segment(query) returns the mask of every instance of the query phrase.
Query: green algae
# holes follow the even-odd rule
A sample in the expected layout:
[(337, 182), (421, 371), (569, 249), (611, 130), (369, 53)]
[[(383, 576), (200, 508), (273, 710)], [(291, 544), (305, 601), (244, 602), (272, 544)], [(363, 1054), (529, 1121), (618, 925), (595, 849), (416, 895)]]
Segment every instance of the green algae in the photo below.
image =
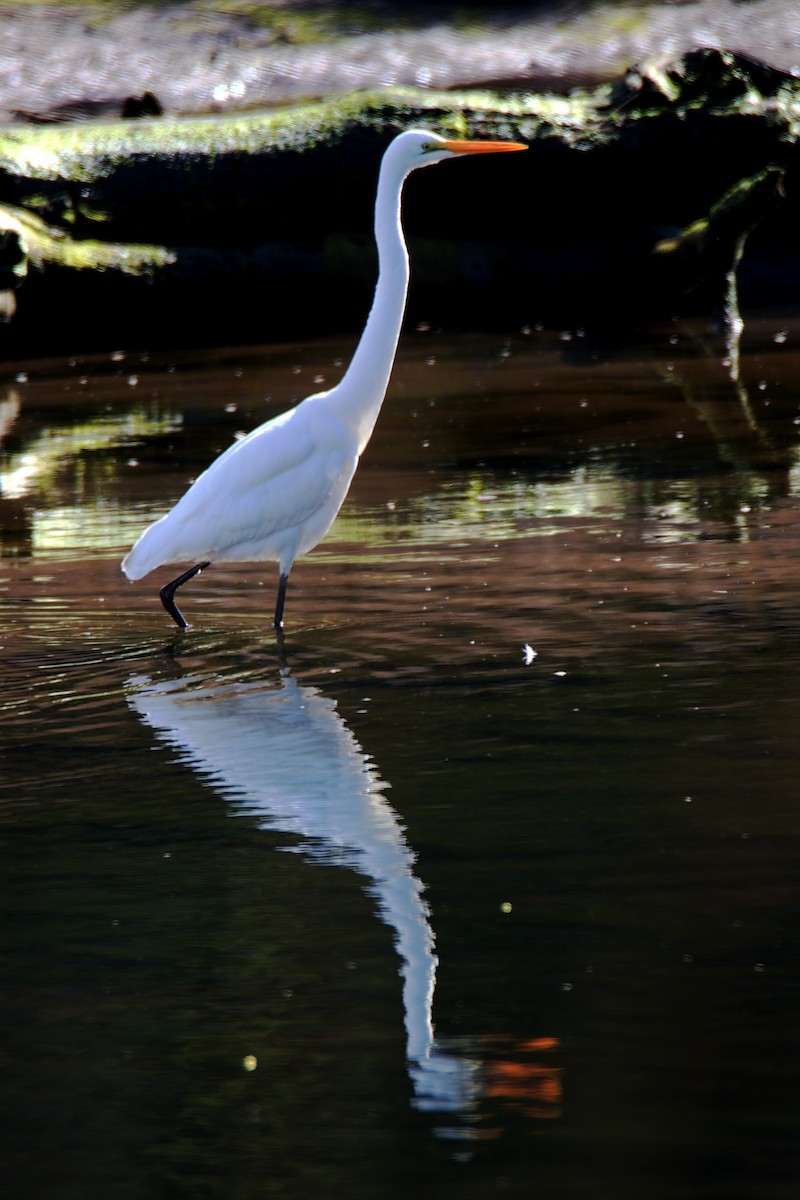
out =
[[(112, 269), (131, 275), (142, 275), (175, 262), (176, 254), (164, 247), (139, 244), (119, 244), (91, 239), (74, 239), (62, 230), (49, 226), (41, 219), (27, 210), (0, 203), (0, 230), (3, 234), (15, 236), (27, 260), (38, 266), (53, 265), (71, 269), (103, 271)], [(25, 274), (24, 270), (18, 266), (17, 274)]]
[(569, 97), (532, 94), (504, 96), (485, 90), (442, 92), (400, 87), (376, 91), (351, 93), (332, 100), (267, 111), (193, 117), (21, 127), (0, 130), (0, 170), (12, 175), (42, 180), (96, 181), (111, 174), (119, 165), (136, 159), (144, 166), (157, 160), (211, 160), (226, 155), (273, 155), (288, 150), (306, 150), (334, 142), (348, 127), (357, 126), (383, 131), (426, 120), (446, 133), (504, 136), (535, 136), (548, 133), (570, 137), (585, 132), (588, 125), (602, 122), (599, 107), (588, 93)]

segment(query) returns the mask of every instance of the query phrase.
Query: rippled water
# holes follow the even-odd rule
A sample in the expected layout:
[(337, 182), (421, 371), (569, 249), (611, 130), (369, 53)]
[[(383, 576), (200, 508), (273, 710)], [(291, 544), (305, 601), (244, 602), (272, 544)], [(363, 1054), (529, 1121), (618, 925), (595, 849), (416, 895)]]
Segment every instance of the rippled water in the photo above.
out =
[(123, 550), (230, 439), (340, 373), (341, 346), (318, 344), (162, 358), (134, 355), (14, 365), (0, 395), (2, 742), (2, 973), (4, 1192), (11, 1197), (360, 1197), (615, 1194), (634, 1197), (794, 1196), (799, 1166), (800, 845), (798, 807), (800, 452), (800, 325), (768, 318), (747, 327), (738, 386), (695, 329), (670, 327), (620, 349), (535, 332), (455, 341), (420, 332), (406, 338), (389, 399), (344, 510), (327, 540), (293, 570), (283, 654), (270, 627), (276, 571), (254, 564), (207, 570), (181, 592), (191, 630), (177, 635), (157, 600), (164, 574), (130, 585), (118, 571)]

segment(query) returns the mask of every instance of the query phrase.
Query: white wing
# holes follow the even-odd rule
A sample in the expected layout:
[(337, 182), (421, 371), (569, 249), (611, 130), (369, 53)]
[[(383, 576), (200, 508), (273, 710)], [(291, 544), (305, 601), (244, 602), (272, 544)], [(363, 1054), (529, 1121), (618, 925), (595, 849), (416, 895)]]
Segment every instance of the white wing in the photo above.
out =
[(238, 561), (258, 559), (275, 559), (311, 548), (327, 531), (347, 492), (357, 464), (357, 442), (352, 432), (313, 397), (264, 425), (227, 449), (196, 481), (168, 514), (147, 528), (122, 564), (129, 578), (140, 578), (162, 562), (185, 560)]

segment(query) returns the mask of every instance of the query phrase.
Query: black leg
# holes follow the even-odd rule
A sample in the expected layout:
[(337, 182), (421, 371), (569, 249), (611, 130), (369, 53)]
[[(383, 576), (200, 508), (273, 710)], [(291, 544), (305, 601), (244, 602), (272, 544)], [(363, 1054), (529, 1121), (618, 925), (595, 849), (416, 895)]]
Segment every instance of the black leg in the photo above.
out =
[(160, 597), (164, 607), (180, 629), (188, 629), (188, 624), (175, 603), (174, 596), (177, 589), (204, 569), (210, 566), (210, 562), (205, 561), (194, 566), (163, 587), (160, 592)]
[(289, 670), (289, 666), (287, 657), (285, 636), (283, 627), (275, 628), (275, 637), (279, 668), (282, 673)]
[(280, 577), (274, 620), (273, 624), (276, 629), (282, 629), (283, 625), (283, 614), (289, 575), (281, 573)]

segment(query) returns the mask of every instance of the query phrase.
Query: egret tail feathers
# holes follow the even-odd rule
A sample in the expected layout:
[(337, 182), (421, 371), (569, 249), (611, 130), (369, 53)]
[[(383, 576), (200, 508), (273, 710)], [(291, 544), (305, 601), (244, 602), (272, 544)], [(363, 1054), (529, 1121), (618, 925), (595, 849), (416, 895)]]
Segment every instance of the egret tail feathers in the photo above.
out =
[(121, 569), (130, 580), (137, 580), (142, 578), (171, 557), (162, 544), (165, 531), (163, 527), (164, 517), (146, 528), (121, 563)]

